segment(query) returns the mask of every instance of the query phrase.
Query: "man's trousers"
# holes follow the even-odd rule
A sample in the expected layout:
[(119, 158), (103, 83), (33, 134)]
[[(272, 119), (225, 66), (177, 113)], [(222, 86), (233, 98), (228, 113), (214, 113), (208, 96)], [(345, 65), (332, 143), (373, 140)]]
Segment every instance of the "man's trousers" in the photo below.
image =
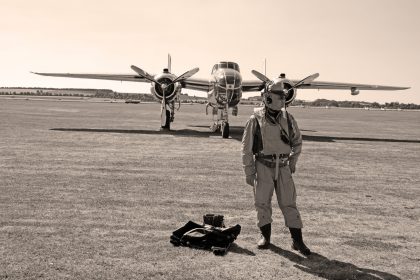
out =
[(257, 177), (254, 188), (254, 195), (256, 211), (257, 211), (258, 227), (261, 227), (272, 222), (272, 207), (271, 202), (274, 190), (275, 190), (279, 206), (284, 216), (286, 227), (295, 228), (301, 228), (303, 227), (299, 212), (296, 205), (296, 192), (294, 183), (290, 169), (288, 165), (279, 168), (278, 179), (276, 184), (275, 177), (275, 168), (271, 168), (258, 161), (255, 161)]

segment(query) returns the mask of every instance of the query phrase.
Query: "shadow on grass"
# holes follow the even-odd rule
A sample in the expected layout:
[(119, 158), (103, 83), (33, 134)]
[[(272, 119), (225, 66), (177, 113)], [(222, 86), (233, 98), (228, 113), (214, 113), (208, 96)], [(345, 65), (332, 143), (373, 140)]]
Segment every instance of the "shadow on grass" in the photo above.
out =
[(245, 248), (240, 247), (240, 246), (235, 243), (232, 243), (231, 247), (229, 249), (229, 253), (234, 253), (246, 255), (250, 256), (254, 256), (257, 255), (253, 252)]
[[(204, 128), (208, 128), (210, 127), (209, 125), (205, 126), (207, 125), (188, 125), (189, 127)], [(314, 132), (318, 132), (314, 130), (300, 129), (301, 131)], [(243, 132), (243, 128), (245, 127), (241, 126), (233, 126), (236, 128), (242, 129), (242, 133)], [(232, 126), (229, 127), (232, 128)]]
[[(138, 130), (116, 129), (105, 129), (83, 128), (53, 128), (49, 130), (58, 131), (87, 132), (112, 133), (138, 134), (159, 135), (170, 135), (184, 137), (198, 137), (207, 138), (211, 136), (218, 136), (221, 138), (220, 132), (202, 131), (193, 130), (189, 129), (185, 129), (165, 131), (155, 130)], [(420, 143), (420, 140), (391, 139), (373, 138), (351, 137), (325, 136), (303, 135), (303, 141), (322, 142), (334, 142), (337, 140), (360, 141), (371, 142), (384, 142), (407, 143)], [(230, 138), (238, 141), (242, 141), (243, 127), (239, 126), (230, 126)], [(201, 127), (200, 125), (195, 127)]]
[[(157, 135), (172, 135), (178, 137), (195, 137), (208, 138), (214, 136), (222, 138), (220, 132), (202, 131), (193, 130), (189, 129), (173, 130), (168, 131), (152, 130), (138, 130), (116, 129), (103, 129), (81, 128), (53, 128), (49, 130), (58, 131), (83, 132), (87, 132), (96, 133), (96, 132), (103, 133), (113, 133), (134, 134)], [(243, 127), (230, 127), (230, 138), (241, 141), (243, 132)]]
[(376, 270), (359, 267), (353, 264), (329, 259), (317, 253), (312, 253), (310, 256), (306, 258), (287, 250), (282, 249), (272, 244), (271, 244), (269, 249), (275, 253), (290, 260), (295, 263), (295, 267), (305, 272), (322, 278), (331, 280), (336, 279), (354, 279), (377, 280), (387, 279), (390, 280), (401, 280), (400, 278), (389, 273)]
[(372, 138), (357, 137), (353, 137), (325, 136), (323, 136), (303, 135), (303, 139), (304, 141), (325, 142), (334, 142), (337, 140), (361, 141), (370, 142), (386, 142), (405, 143), (420, 143), (420, 140), (416, 140), (396, 139)]

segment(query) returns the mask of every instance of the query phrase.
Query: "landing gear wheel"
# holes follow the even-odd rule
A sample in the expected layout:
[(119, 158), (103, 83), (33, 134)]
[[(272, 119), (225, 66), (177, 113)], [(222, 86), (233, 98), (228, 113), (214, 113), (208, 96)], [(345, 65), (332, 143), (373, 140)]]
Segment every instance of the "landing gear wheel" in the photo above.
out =
[(212, 124), (210, 127), (210, 131), (214, 133), (220, 131), (220, 125), (216, 123)]
[(161, 130), (165, 130), (169, 131), (170, 129), (170, 119), (171, 119), (170, 115), (170, 111), (168, 110), (166, 110), (166, 118), (165, 125), (163, 126), (161, 126)]
[(229, 123), (225, 122), (223, 124), (222, 122), (221, 128), (222, 134), (222, 138), (229, 138)]

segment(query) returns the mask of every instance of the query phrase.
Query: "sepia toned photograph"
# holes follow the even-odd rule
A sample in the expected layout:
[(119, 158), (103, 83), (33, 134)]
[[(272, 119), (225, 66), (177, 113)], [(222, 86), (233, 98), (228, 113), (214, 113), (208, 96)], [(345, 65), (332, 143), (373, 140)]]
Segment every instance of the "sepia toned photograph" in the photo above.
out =
[(0, 0), (0, 279), (151, 279), (163, 280), (232, 279), (318, 279), (413, 280), (420, 278), (420, 28), (420, 2), (415, 0), (318, 1), (252, 0), (105, 1)]

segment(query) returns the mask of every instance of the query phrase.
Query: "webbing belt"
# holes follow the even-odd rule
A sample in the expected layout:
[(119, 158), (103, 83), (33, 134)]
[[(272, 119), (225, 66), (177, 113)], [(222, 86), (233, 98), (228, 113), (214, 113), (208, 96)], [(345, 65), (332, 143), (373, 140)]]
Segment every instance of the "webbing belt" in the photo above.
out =
[[(276, 162), (275, 160), (271, 161), (271, 157), (270, 160), (262, 158), (258, 158), (257, 156), (256, 160), (268, 167), (271, 168), (275, 168), (276, 166)], [(288, 165), (288, 161), (282, 161), (282, 159), (280, 159), (279, 162), (279, 167), (283, 167), (287, 165)]]
[[(288, 155), (283, 154), (271, 155), (265, 155), (257, 154), (256, 156), (256, 160), (268, 167), (271, 168), (275, 168), (275, 180), (278, 181), (279, 169), (279, 167), (283, 167), (288, 165), (289, 163), (288, 159)], [(269, 160), (267, 159), (271, 159), (271, 161)]]
[[(255, 156), (258, 158), (268, 159), (272, 159), (275, 160), (276, 156), (276, 154), (266, 155), (261, 153), (257, 153)], [(278, 157), (281, 158), (288, 158), (289, 156), (289, 154), (278, 154)]]

